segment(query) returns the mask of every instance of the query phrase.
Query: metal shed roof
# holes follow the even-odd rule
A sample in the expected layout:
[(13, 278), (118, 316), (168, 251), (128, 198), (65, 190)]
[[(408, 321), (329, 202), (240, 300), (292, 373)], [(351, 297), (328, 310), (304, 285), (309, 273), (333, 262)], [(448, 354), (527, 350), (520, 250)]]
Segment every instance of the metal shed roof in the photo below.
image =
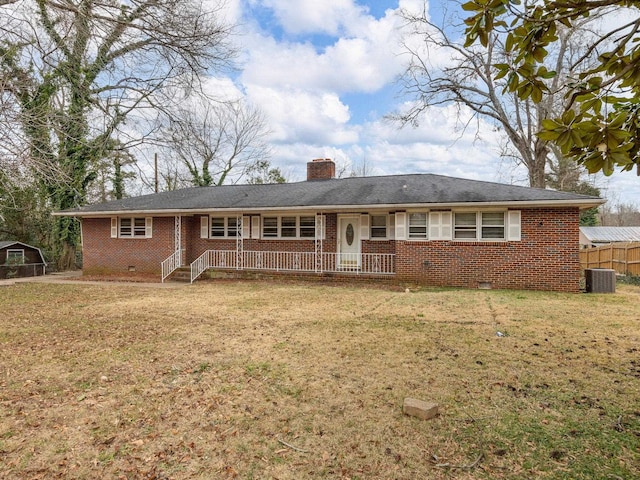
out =
[(587, 239), (593, 243), (631, 242), (640, 241), (640, 227), (623, 227), (601, 226), (596, 226), (592, 227), (580, 227), (580, 229)]

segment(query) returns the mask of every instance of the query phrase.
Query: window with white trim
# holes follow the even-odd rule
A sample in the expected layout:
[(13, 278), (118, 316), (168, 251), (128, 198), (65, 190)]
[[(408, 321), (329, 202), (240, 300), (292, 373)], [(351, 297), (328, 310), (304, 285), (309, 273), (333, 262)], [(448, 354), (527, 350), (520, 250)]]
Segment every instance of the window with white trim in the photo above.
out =
[(148, 220), (144, 217), (120, 217), (118, 220), (118, 236), (124, 238), (144, 238), (150, 236), (147, 231), (148, 223), (147, 225)]
[(315, 238), (315, 216), (266, 216), (262, 218), (262, 238), (285, 238), (289, 239), (302, 238)]
[(481, 212), (481, 233), (482, 239), (492, 239), (505, 240), (505, 217), (504, 212)]
[(370, 215), (370, 239), (387, 239), (388, 217), (385, 213), (385, 215)]
[(281, 217), (280, 222), (280, 236), (284, 238), (295, 238), (297, 235), (297, 217), (293, 216), (284, 216), (286, 217)]
[(414, 212), (408, 214), (409, 232), (409, 239), (427, 239), (427, 212)]
[(25, 263), (25, 253), (23, 249), (7, 249), (6, 264), (9, 265), (20, 265)]
[(505, 240), (505, 212), (454, 212), (454, 239), (459, 240)]
[(315, 238), (315, 216), (302, 216), (298, 218), (300, 227), (299, 232), (299, 236), (302, 238)]
[(238, 236), (237, 218), (235, 216), (231, 217), (226, 217), (210, 216), (210, 238), (228, 238), (232, 237), (234, 238)]

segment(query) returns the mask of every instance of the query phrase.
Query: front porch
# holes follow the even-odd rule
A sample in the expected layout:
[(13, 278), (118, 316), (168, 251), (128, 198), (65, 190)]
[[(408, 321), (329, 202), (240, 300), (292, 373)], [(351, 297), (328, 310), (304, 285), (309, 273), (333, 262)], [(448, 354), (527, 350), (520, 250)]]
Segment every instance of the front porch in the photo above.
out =
[[(367, 253), (298, 252), (272, 251), (207, 250), (198, 258), (190, 264), (190, 281), (192, 282), (209, 269), (279, 272), (305, 273), (335, 273), (351, 275), (391, 276), (395, 274), (395, 254)], [(177, 252), (162, 263), (163, 281), (181, 264), (182, 252)]]

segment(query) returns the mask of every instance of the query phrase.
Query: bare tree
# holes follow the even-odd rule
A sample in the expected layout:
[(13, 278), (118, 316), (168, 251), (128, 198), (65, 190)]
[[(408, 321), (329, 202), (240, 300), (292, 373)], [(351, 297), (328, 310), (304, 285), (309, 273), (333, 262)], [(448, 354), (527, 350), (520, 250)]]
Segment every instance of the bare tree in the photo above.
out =
[[(0, 11), (0, 96), (11, 107), (0, 112), (0, 140), (11, 147), (25, 144), (29, 164), (46, 193), (50, 208), (57, 211), (85, 204), (88, 187), (96, 178), (96, 166), (101, 159), (108, 158), (116, 142), (112, 141), (122, 131), (125, 120), (135, 112), (165, 109), (167, 98), (162, 92), (181, 84), (197, 88), (202, 74), (228, 66), (235, 52), (229, 43), (230, 27), (221, 21), (220, 5), (190, 0), (26, 0), (18, 2), (1, 2)], [(73, 267), (79, 234), (78, 221), (67, 217), (58, 217), (55, 230), (55, 251), (60, 269)]]
[[(535, 134), (541, 129), (541, 122), (557, 111), (562, 111), (567, 100), (560, 95), (551, 93), (543, 99), (520, 99), (516, 92), (510, 93), (504, 90), (510, 79), (502, 77), (495, 65), (511, 61), (504, 46), (505, 37), (493, 32), (486, 47), (466, 48), (463, 44), (463, 39), (452, 39), (447, 32), (456, 30), (454, 24), (445, 31), (430, 21), (426, 9), (419, 13), (403, 10), (402, 15), (410, 31), (403, 45), (409, 60), (405, 71), (400, 80), (402, 90), (412, 101), (410, 108), (391, 116), (403, 125), (418, 126), (423, 115), (427, 114), (430, 108), (446, 104), (455, 104), (469, 108), (475, 115), (490, 121), (506, 134), (510, 147), (504, 153), (506, 157), (515, 159), (527, 168), (530, 186), (545, 188), (546, 166), (555, 159), (547, 141), (542, 140)], [(548, 75), (550, 92), (558, 92), (558, 83), (568, 75), (567, 66), (571, 64), (570, 59), (579, 54), (583, 47), (580, 41), (581, 30), (575, 29), (559, 31), (558, 49), (549, 58), (548, 72), (555, 71), (556, 76)]]
[(167, 125), (162, 131), (166, 133), (165, 138), (169, 141), (166, 145), (170, 157), (174, 158), (186, 173), (178, 182), (198, 186), (215, 186), (230, 182), (237, 183), (251, 170), (255, 170), (256, 165), (267, 160), (271, 154), (266, 139), (268, 132), (265, 118), (258, 109), (246, 105), (240, 100), (234, 101), (216, 102), (204, 97), (198, 97), (197, 102), (187, 103), (187, 107), (171, 112)]

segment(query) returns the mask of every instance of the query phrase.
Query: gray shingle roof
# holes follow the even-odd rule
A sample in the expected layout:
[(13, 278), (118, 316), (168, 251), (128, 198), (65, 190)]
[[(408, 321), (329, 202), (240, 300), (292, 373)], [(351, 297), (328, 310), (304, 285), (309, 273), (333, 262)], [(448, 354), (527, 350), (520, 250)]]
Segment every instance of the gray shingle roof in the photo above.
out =
[(147, 195), (108, 202), (65, 211), (60, 214), (85, 216), (123, 212), (193, 212), (220, 209), (247, 211), (265, 209), (311, 208), (332, 209), (384, 206), (444, 206), (470, 203), (474, 205), (491, 204), (564, 204), (584, 206), (594, 206), (604, 202), (599, 198), (571, 193), (509, 185), (429, 174), (405, 175), (350, 178), (261, 185), (232, 185), (212, 187), (198, 187)]
[(629, 242), (635, 242), (640, 241), (640, 227), (617, 227), (598, 226), (594, 227), (580, 227), (580, 229), (585, 236), (593, 243)]

